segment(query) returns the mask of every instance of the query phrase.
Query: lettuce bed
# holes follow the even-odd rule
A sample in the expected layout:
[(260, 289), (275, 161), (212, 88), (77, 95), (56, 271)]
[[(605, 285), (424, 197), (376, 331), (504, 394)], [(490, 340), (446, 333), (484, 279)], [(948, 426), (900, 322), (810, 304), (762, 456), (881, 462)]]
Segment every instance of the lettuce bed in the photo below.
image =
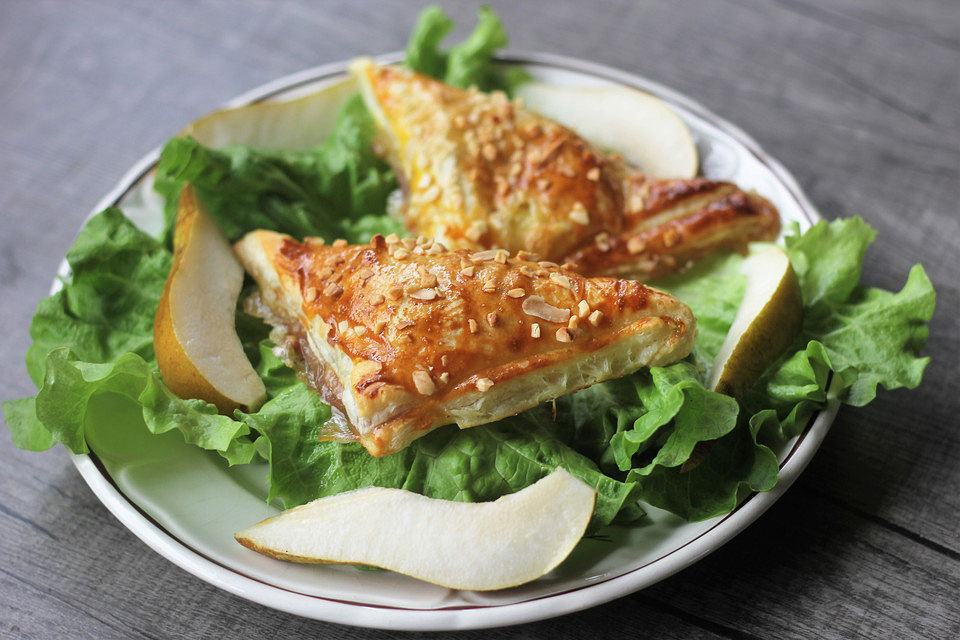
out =
[[(806, 312), (802, 335), (740, 402), (704, 389), (707, 369), (732, 322), (744, 288), (737, 254), (715, 256), (681, 275), (654, 284), (677, 295), (694, 309), (700, 331), (693, 354), (682, 362), (606, 382), (499, 422), (462, 431), (454, 427), (439, 429), (399, 453), (373, 459), (359, 445), (319, 441), (317, 435), (332, 411), (275, 358), (263, 323), (238, 311), (237, 327), (249, 356), (267, 385), (269, 400), (257, 413), (221, 417), (210, 403), (179, 399), (166, 388), (157, 370), (152, 338), (153, 319), (171, 261), (169, 234), (180, 188), (189, 181), (226, 234), (233, 239), (254, 228), (271, 228), (295, 235), (366, 241), (372, 234), (401, 231), (385, 214), (387, 197), (397, 183), (391, 171), (369, 151), (373, 125), (360, 100), (347, 102), (328, 141), (313, 150), (288, 152), (241, 147), (213, 150), (188, 137), (171, 139), (161, 155), (155, 188), (166, 198), (165, 229), (157, 239), (136, 228), (119, 209), (109, 208), (90, 219), (66, 256), (72, 271), (61, 290), (40, 303), (32, 325), (26, 366), (39, 391), (35, 397), (6, 401), (2, 408), (15, 445), (38, 452), (61, 442), (73, 452), (85, 454), (92, 431), (110, 427), (85, 419), (92, 399), (115, 404), (118, 417), (131, 402), (142, 416), (142, 427), (156, 434), (177, 429), (187, 442), (222, 455), (231, 466), (262, 458), (268, 462), (269, 496), (290, 507), (319, 497), (365, 486), (401, 487), (433, 497), (469, 501), (489, 500), (522, 489), (560, 465), (600, 491), (592, 526), (636, 521), (642, 514), (638, 499), (695, 521), (730, 511), (747, 492), (771, 489), (779, 471), (773, 450), (802, 430), (811, 416), (833, 397), (857, 407), (874, 399), (878, 387), (917, 387), (929, 358), (920, 357), (934, 305), (934, 291), (921, 266), (914, 266), (901, 292), (891, 292), (859, 285), (864, 253), (875, 234), (859, 217), (818, 224), (801, 235), (796, 229), (786, 240), (786, 250), (800, 280)], [(523, 76), (502, 74), (491, 62), (493, 53), (508, 41), (497, 17), (484, 8), (474, 33), (447, 52), (439, 47), (453, 23), (437, 8), (423, 12), (407, 51), (407, 66), (457, 85), (509, 91)]]

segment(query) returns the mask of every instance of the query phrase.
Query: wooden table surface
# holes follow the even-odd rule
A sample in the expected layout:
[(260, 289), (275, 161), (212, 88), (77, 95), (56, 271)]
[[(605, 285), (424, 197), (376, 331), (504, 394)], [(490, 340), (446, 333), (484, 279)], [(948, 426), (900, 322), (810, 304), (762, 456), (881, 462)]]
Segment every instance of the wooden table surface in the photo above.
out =
[[(620, 67), (672, 86), (741, 126), (790, 169), (826, 218), (860, 214), (880, 232), (864, 268), (867, 283), (899, 289), (911, 264), (922, 260), (937, 289), (938, 303), (927, 351), (934, 359), (919, 390), (886, 392), (865, 409), (844, 408), (810, 467), (777, 505), (728, 545), (680, 574), (618, 601), (563, 618), (511, 628), (461, 634), (471, 638), (708, 637), (948, 638), (960, 636), (960, 339), (958, 332), (960, 267), (960, 9), (954, 0), (624, 2), (494, 2), (517, 49), (557, 52)], [(133, 162), (196, 117), (246, 89), (307, 66), (402, 48), (420, 2), (105, 3), (101, 2), (0, 2), (0, 397), (34, 394), (23, 364), (30, 318), (87, 212)], [(151, 551), (102, 507), (59, 448), (41, 455), (15, 450), (5, 433), (0, 436), (0, 637), (383, 638), (403, 635), (312, 622), (241, 600), (200, 581)], [(464, 31), (474, 20), (475, 3), (446, 2)]]

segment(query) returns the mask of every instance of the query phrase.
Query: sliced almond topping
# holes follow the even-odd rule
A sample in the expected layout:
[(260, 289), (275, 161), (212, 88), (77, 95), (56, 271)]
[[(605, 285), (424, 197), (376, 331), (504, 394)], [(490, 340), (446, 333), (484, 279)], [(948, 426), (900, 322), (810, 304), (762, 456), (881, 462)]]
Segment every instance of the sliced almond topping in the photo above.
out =
[(412, 253), (416, 255), (424, 255), (425, 253), (424, 247), (420, 245), (418, 245), (413, 249)]
[(433, 287), (437, 285), (437, 279), (436, 275), (426, 270), (421, 270), (421, 287)]
[(590, 323), (594, 326), (599, 326), (600, 322), (601, 322), (603, 317), (603, 313), (599, 310), (595, 310), (590, 314), (589, 319)]
[(530, 266), (524, 265), (519, 268), (519, 272), (523, 275), (531, 278), (535, 276), (535, 272)]
[(567, 327), (571, 332), (575, 332), (579, 326), (579, 320), (580, 320), (578, 316), (570, 316)]
[(474, 262), (481, 262), (494, 259), (499, 255), (500, 250), (496, 249), (490, 249), (471, 254), (469, 257), (470, 260)]
[(317, 276), (322, 280), (329, 278), (333, 273), (333, 269), (329, 267), (324, 267), (318, 271)]
[(448, 364), (448, 357), (447, 355), (443, 355), (442, 357), (441, 355), (441, 363), (443, 366), (447, 366)]
[(517, 251), (516, 258), (519, 260), (530, 262), (536, 262), (541, 258), (537, 254), (523, 250)]
[(420, 235), (415, 240), (416, 245), (421, 246), (427, 246), (433, 241), (429, 237)]
[(381, 320), (376, 321), (373, 328), (373, 332), (378, 335), (382, 333), (387, 323), (386, 320)]
[(423, 301), (430, 301), (436, 299), (438, 295), (435, 289), (428, 287), (424, 287), (414, 291), (409, 294), (411, 298)]
[(555, 262), (547, 261), (539, 261), (538, 264), (541, 268), (558, 268), (561, 266)]
[(477, 389), (482, 392), (485, 392), (490, 389), (494, 385), (493, 381), (487, 378), (481, 378), (477, 380), (476, 385)]
[(559, 328), (556, 333), (556, 340), (560, 342), (567, 343), (572, 341), (573, 337), (570, 331), (566, 328)]
[(325, 240), (321, 237), (304, 237), (304, 242), (313, 246), (322, 246), (325, 244)]
[(410, 252), (404, 249), (398, 249), (393, 253), (393, 257), (398, 260), (404, 260), (410, 256)]
[(496, 285), (493, 281), (489, 281), (484, 283), (480, 290), (486, 293), (494, 293), (496, 290)]
[(461, 256), (460, 259), (460, 265), (461, 269), (464, 269), (469, 267), (473, 265), (473, 263), (470, 259), (465, 256)]
[(627, 243), (627, 248), (630, 254), (638, 254), (644, 251), (646, 247), (645, 241), (639, 236), (634, 236), (629, 239)]
[(572, 284), (570, 280), (567, 276), (556, 272), (550, 273), (550, 281), (555, 284), (562, 287), (572, 290), (573, 288)]
[(313, 302), (317, 298), (318, 292), (316, 287), (311, 286), (306, 288), (304, 292), (304, 301), (308, 303)]
[(385, 300), (384, 296), (378, 293), (374, 293), (370, 298), (370, 304), (374, 305), (378, 305), (382, 304)]
[(570, 219), (576, 223), (585, 226), (589, 224), (590, 220), (586, 209), (582, 203), (576, 202), (573, 206), (569, 214)]
[(346, 247), (348, 243), (345, 239), (336, 239), (332, 244), (333, 247), (337, 248), (341, 248)]
[(587, 171), (586, 176), (588, 180), (593, 181), (598, 181), (600, 177), (600, 171), (599, 167), (595, 167)]
[(501, 264), (506, 264), (509, 253), (503, 250), (497, 250), (497, 251), (494, 257), (495, 261)]
[(334, 297), (338, 296), (343, 292), (343, 288), (337, 283), (334, 282), (327, 285), (322, 292), (324, 296), (330, 297)]
[(449, 374), (448, 372), (444, 372), (439, 375), (439, 379), (441, 383), (446, 384), (449, 380)]
[(475, 267), (472, 265), (461, 269), (460, 273), (466, 277), (473, 277), (475, 273)]
[(341, 320), (337, 325), (338, 330), (341, 334), (345, 334), (349, 328), (349, 322), (346, 320)]
[(570, 316), (570, 311), (553, 306), (548, 303), (540, 296), (532, 295), (524, 300), (521, 307), (524, 312), (532, 316), (543, 319), (549, 322), (560, 323), (566, 322)]
[(428, 372), (417, 368), (412, 374), (412, 378), (417, 391), (422, 395), (432, 395), (436, 390), (436, 386)]
[(486, 315), (486, 319), (489, 326), (494, 327), (498, 324), (499, 320), (499, 315), (495, 312), (491, 312)]
[(408, 237), (403, 239), (399, 242), (407, 251), (412, 250), (416, 245), (416, 239)]
[(355, 334), (355, 335), (360, 336), (364, 335), (367, 331), (367, 327), (364, 325), (358, 325), (353, 329)]
[(583, 318), (589, 315), (591, 310), (589, 305), (586, 300), (581, 300), (578, 305), (578, 313), (579, 317)]
[(479, 327), (477, 321), (471, 318), (468, 321), (468, 327), (471, 334), (477, 334)]
[(539, 323), (533, 323), (531, 326), (531, 338), (538, 339), (541, 335), (541, 331)]
[(395, 233), (391, 233), (385, 239), (387, 244), (394, 244), (399, 242), (399, 236)]
[(431, 255), (436, 255), (444, 252), (445, 248), (442, 244), (438, 243), (433, 243), (430, 247), (427, 253)]
[(525, 290), (521, 288), (514, 288), (507, 291), (506, 295), (513, 298), (523, 298), (526, 294)]
[(388, 291), (387, 295), (391, 300), (396, 301), (400, 300), (403, 295), (403, 290), (398, 287), (394, 287)]

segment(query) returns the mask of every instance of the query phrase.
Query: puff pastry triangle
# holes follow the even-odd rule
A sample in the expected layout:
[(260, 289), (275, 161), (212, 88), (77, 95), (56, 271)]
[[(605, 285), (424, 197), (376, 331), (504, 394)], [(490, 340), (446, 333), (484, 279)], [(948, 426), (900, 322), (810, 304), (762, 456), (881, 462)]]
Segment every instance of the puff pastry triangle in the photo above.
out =
[(719, 247), (744, 248), (748, 241), (774, 239), (779, 231), (779, 216), (775, 208), (761, 196), (743, 191), (733, 184), (700, 178), (668, 180), (651, 178), (627, 165), (620, 156), (602, 152), (572, 131), (509, 100), (502, 92), (463, 91), (402, 68), (361, 59), (350, 67), (378, 127), (378, 147), (400, 177), (406, 199), (402, 214), (410, 232), (430, 236), (454, 248), (500, 248), (534, 251), (558, 263), (568, 262), (587, 275), (621, 275), (642, 279), (661, 276), (683, 267)]
[(524, 252), (512, 256), (503, 250), (452, 251), (431, 240), (375, 236), (368, 245), (348, 245), (340, 240), (329, 246), (311, 238), (301, 243), (285, 235), (256, 230), (234, 245), (240, 261), (259, 285), (259, 312), (284, 334), (276, 337), (298, 365), (307, 383), (345, 413), (354, 434), (372, 455), (381, 456), (398, 450), (437, 427), (455, 422), (462, 428), (491, 422), (588, 385), (628, 374), (646, 365), (667, 365), (689, 354), (695, 335), (695, 320), (688, 307), (671, 296), (634, 281), (584, 277)]

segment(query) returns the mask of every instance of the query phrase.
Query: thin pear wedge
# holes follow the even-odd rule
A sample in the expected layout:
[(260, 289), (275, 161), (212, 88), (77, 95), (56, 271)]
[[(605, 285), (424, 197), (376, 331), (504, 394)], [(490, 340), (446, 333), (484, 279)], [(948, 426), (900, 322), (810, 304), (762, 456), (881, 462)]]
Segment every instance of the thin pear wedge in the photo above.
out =
[(790, 345), (801, 330), (803, 319), (802, 296), (798, 279), (785, 252), (775, 244), (751, 255), (741, 264), (741, 271), (747, 275), (745, 294), (732, 325), (714, 362), (708, 386), (716, 391), (739, 398)]
[(349, 563), (380, 567), (449, 588), (471, 590), (495, 590), (520, 585), (544, 575), (565, 559), (582, 537), (592, 515), (597, 491), (561, 468), (523, 490), (488, 503), (467, 503), (428, 498), (405, 490), (371, 487), (323, 498), (289, 510), (237, 533), (234, 538), (246, 547), (270, 557), (302, 563)]
[(243, 269), (234, 255), (231, 246), (212, 218), (203, 210), (189, 184), (181, 193), (174, 235), (174, 261), (163, 292), (154, 323), (155, 352), (160, 370), (168, 387), (181, 398), (198, 398), (216, 405), (221, 413), (232, 415), (234, 409), (255, 410), (265, 399), (265, 386), (246, 357), (235, 327), (235, 310), (243, 279)]
[(246, 145), (269, 149), (296, 150), (308, 149), (323, 143), (333, 130), (339, 109), (357, 90), (355, 81), (351, 78), (346, 78), (296, 98), (274, 101), (263, 101), (243, 106), (214, 111), (192, 123), (181, 132), (181, 136), (190, 135), (206, 146), (216, 148), (234, 145)]
[(528, 108), (562, 124), (600, 147), (620, 153), (627, 161), (651, 176), (663, 178), (693, 178), (697, 174), (699, 162), (698, 153), (689, 128), (670, 106), (657, 97), (634, 89), (622, 88), (599, 89), (558, 87), (536, 82), (519, 85), (516, 94), (524, 100)]

